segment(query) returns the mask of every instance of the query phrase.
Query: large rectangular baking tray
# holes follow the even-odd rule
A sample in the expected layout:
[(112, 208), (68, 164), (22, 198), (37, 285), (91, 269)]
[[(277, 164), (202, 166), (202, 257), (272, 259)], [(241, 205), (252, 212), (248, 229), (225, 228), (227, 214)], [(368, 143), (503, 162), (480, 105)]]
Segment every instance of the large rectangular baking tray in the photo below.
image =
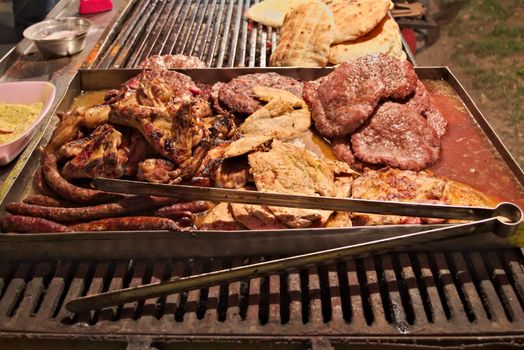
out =
[[(335, 229), (305, 229), (270, 231), (246, 231), (226, 232), (198, 231), (193, 233), (160, 231), (148, 232), (141, 231), (117, 232), (37, 234), (26, 235), (0, 234), (0, 260), (29, 260), (66, 258), (85, 259), (185, 257), (204, 257), (260, 255), (280, 255), (297, 254), (365, 241), (370, 239), (429, 229), (438, 225), (403, 225), (370, 228), (362, 227)], [(448, 83), (454, 90), (508, 168), (500, 170), (510, 172), (520, 185), (524, 186), (524, 173), (507, 150), (459, 82), (447, 67), (417, 67), (416, 72), (421, 79), (442, 80)], [(81, 70), (76, 74), (57, 110), (68, 110), (74, 98), (83, 91), (115, 88), (128, 79), (138, 74), (140, 70), (130, 69), (114, 70)], [(272, 71), (306, 80), (312, 80), (331, 72), (329, 68), (226, 68), (185, 70), (196, 82), (213, 83), (217, 81), (227, 81), (241, 74)], [(7, 179), (4, 192), (0, 194), (0, 215), (4, 215), (5, 203), (21, 199), (31, 184), (32, 176), (40, 161), (40, 154), (36, 150), (25, 159), (20, 159)], [(438, 250), (455, 249), (459, 246), (464, 249), (505, 247), (519, 245), (524, 241), (524, 228), (520, 226), (516, 239), (508, 241), (490, 234), (480, 234), (474, 239), (457, 239), (416, 248), (412, 250)], [(40, 145), (46, 145), (56, 124), (54, 119), (44, 132)]]

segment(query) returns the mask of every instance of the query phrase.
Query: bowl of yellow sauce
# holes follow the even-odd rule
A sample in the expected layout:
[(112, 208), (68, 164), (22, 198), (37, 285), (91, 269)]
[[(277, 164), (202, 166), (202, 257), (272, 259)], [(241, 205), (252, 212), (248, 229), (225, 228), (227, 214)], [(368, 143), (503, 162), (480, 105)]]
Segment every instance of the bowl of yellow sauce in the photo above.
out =
[(19, 155), (28, 144), (37, 132), (42, 121), (52, 105), (55, 97), (56, 90), (54, 85), (48, 82), (31, 81), (18, 82), (0, 83), (0, 165), (6, 165)]

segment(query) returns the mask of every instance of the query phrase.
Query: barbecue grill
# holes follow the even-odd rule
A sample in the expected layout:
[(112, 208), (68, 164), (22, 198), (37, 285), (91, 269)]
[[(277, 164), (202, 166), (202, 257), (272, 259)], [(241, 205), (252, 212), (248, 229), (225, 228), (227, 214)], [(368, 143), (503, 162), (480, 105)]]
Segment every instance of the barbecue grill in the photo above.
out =
[[(128, 349), (167, 348), (169, 343), (226, 342), (228, 348), (243, 347), (250, 343), (276, 347), (320, 349), (362, 347), (384, 344), (414, 348), (433, 345), (459, 346), (471, 344), (522, 345), (524, 338), (524, 257), (520, 249), (499, 248), (487, 250), (450, 250), (384, 254), (252, 279), (86, 313), (69, 313), (64, 305), (76, 297), (273, 259), (276, 256), (184, 259), (173, 257), (118, 259), (76, 259), (55, 257), (33, 260), (18, 256), (2, 257), (0, 265), (0, 337), (112, 341), (128, 343)], [(265, 67), (279, 35), (276, 31), (261, 25), (251, 25), (241, 15), (255, 0), (207, 0), (169, 1), (113, 1), (119, 11), (83, 63), (83, 68), (134, 68), (148, 55), (176, 53), (198, 56), (211, 67)], [(4, 184), (12, 183), (40, 140), (35, 140), (24, 153)], [(60, 92), (66, 89), (72, 76), (71, 71), (55, 79)], [(26, 67), (19, 59), (13, 67)], [(67, 9), (64, 0), (58, 6)]]

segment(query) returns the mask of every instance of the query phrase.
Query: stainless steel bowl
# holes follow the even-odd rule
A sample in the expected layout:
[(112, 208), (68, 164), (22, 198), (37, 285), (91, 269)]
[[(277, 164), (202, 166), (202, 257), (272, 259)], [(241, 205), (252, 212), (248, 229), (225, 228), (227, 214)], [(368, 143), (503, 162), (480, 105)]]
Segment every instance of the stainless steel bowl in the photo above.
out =
[(39, 49), (46, 58), (54, 58), (67, 56), (75, 54), (83, 50), (85, 46), (87, 33), (93, 24), (86, 19), (75, 17), (67, 17), (65, 18), (46, 20), (35, 24), (27, 28), (23, 33), (24, 37), (34, 41)]

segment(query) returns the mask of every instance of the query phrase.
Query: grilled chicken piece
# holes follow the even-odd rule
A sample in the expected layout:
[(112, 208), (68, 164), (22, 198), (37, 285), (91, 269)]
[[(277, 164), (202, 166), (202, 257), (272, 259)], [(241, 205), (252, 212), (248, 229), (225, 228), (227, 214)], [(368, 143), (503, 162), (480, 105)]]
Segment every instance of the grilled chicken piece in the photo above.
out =
[(310, 128), (310, 115), (309, 110), (305, 102), (291, 93), (282, 90), (260, 86), (255, 86), (253, 90), (255, 94), (260, 100), (269, 102), (265, 106), (258, 110), (246, 119), (244, 123), (239, 127), (242, 137), (232, 143), (226, 153), (226, 157), (235, 157), (252, 151), (261, 145), (273, 139), (290, 139), (298, 136)]
[[(361, 177), (353, 181), (351, 198), (377, 200), (428, 203), (435, 203), (455, 205), (470, 205), (491, 207), (495, 205), (494, 201), (478, 191), (468, 186), (424, 171), (418, 172), (389, 168), (381, 170), (365, 170)], [(371, 214), (353, 213), (354, 222), (358, 225), (410, 224), (433, 223), (443, 223), (445, 219), (440, 219)]]
[(173, 163), (167, 160), (163, 159), (146, 159), (138, 164), (138, 171), (137, 176), (139, 180), (144, 181), (148, 181), (154, 183), (173, 183), (172, 180), (173, 179), (179, 178), (180, 172)]
[(157, 152), (178, 166), (189, 159), (192, 155), (193, 150), (209, 133), (202, 119), (211, 116), (211, 109), (207, 100), (198, 96), (199, 89), (188, 76), (176, 72), (157, 70), (143, 71), (139, 78), (138, 88), (125, 94), (125, 97), (113, 104), (109, 118), (111, 122), (118, 124), (132, 127), (140, 131), (145, 138)]
[(122, 142), (122, 134), (116, 130), (109, 124), (103, 124), (93, 131), (88, 142), (84, 146), (78, 155), (64, 165), (61, 172), (62, 176), (67, 179), (84, 178), (109, 177), (119, 178), (124, 174), (124, 170), (128, 159), (127, 152), (123, 149), (119, 148)]
[[(276, 140), (272, 144), (272, 149), (268, 152), (257, 152), (249, 155), (248, 159), (257, 189), (262, 192), (277, 192), (281, 193), (332, 196), (336, 196), (335, 181), (335, 171), (340, 172), (344, 169), (351, 171), (347, 165), (336, 162), (331, 162), (318, 158), (311, 152), (303, 148)], [(276, 207), (268, 207), (280, 221), (291, 227), (308, 227), (318, 220), (324, 225), (333, 211)]]
[(100, 125), (108, 122), (110, 107), (102, 105), (91, 107), (78, 107), (62, 116), (58, 126), (55, 130), (50, 141), (43, 151), (57, 154), (62, 146), (78, 137), (81, 127), (84, 127), (88, 129), (94, 129)]

